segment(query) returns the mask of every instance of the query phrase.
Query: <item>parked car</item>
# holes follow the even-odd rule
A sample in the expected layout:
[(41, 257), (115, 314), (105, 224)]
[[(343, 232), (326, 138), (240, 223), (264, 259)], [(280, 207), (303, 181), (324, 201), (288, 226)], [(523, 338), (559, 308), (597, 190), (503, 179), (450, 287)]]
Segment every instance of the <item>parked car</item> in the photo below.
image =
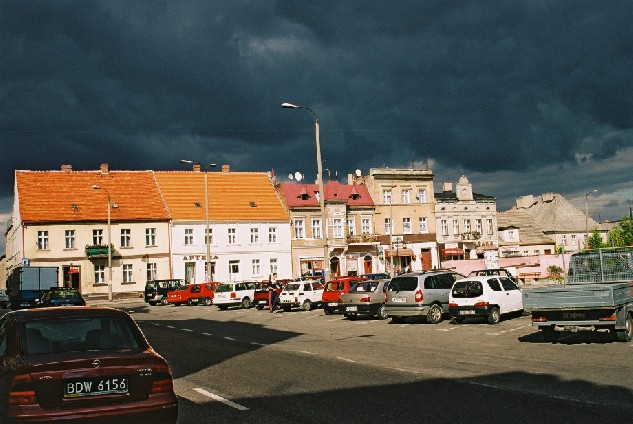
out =
[(251, 282), (245, 282), (237, 283), (233, 282), (231, 283), (223, 283), (218, 285), (215, 292), (214, 304), (217, 305), (220, 310), (225, 310), (232, 306), (238, 306), (245, 309), (251, 308), (255, 293), (255, 284)]
[(203, 304), (208, 306), (213, 303), (215, 289), (218, 283), (209, 282), (207, 283), (201, 283), (187, 284), (178, 288), (178, 289), (168, 292), (167, 297), (167, 302), (175, 306), (179, 306), (183, 304), (192, 305)]
[(158, 304), (167, 305), (167, 296), (168, 292), (175, 290), (184, 285), (184, 281), (181, 279), (165, 279), (163, 280), (148, 280), (145, 287), (145, 294), (144, 299), (150, 306), (154, 306)]
[(324, 287), (320, 281), (316, 280), (306, 280), (287, 283), (280, 295), (281, 306), (284, 311), (289, 311), (293, 308), (300, 308), (307, 311), (319, 306), (321, 304)]
[(0, 289), (0, 308), (5, 309), (7, 309), (8, 308), (10, 304), (10, 300), (6, 290), (2, 289)]
[(382, 273), (376, 272), (378, 273), (373, 273), (361, 274), (360, 277), (366, 279), (371, 280), (375, 280), (390, 279), (391, 277), (386, 273)]
[(449, 312), (454, 322), (460, 323), (467, 317), (485, 317), (490, 324), (499, 324), (501, 316), (512, 312), (523, 313), (523, 298), (522, 293), (518, 286), (508, 277), (488, 276), (472, 276), (456, 281), (453, 286), (449, 299)]
[(269, 295), (271, 284), (278, 297), (282, 290), (282, 284), (275, 282), (270, 283), (268, 282), (261, 282), (259, 283), (255, 283), (256, 288), (254, 294), (254, 298), (253, 303), (256, 309), (260, 310), (269, 308)]
[(345, 317), (351, 320), (355, 320), (358, 315), (370, 316), (374, 316), (380, 320), (384, 320), (388, 317), (385, 305), (386, 297), (386, 290), (390, 282), (390, 279), (370, 280), (354, 283), (348, 292), (339, 296), (339, 312), (343, 313)]
[(86, 303), (78, 289), (62, 287), (56, 287), (54, 288), (50, 288), (44, 293), (40, 299), (36, 299), (35, 307), (67, 306), (85, 306)]
[(148, 343), (138, 326), (126, 312), (117, 309), (96, 307), (74, 307), (70, 308), (42, 308), (9, 312), (0, 319), (0, 423), (53, 422), (144, 422), (172, 424), (177, 423), (178, 401), (173, 389), (172, 373), (168, 364)]
[(494, 268), (492, 269), (486, 269), (471, 271), (468, 276), (502, 276), (511, 279), (514, 283), (518, 285), (519, 283), (518, 279), (506, 268)]
[(325, 284), (322, 296), (322, 301), (324, 312), (327, 315), (331, 314), (338, 310), (338, 300), (340, 295), (348, 292), (353, 284), (363, 280), (365, 278), (347, 276), (345, 277), (336, 277), (332, 279)]
[(414, 272), (400, 275), (393, 278), (390, 283), (387, 292), (386, 310), (393, 323), (400, 323), (405, 321), (407, 317), (418, 316), (425, 316), (428, 323), (436, 324), (442, 321), (444, 314), (448, 314), (449, 295), (454, 282), (464, 276), (451, 270), (428, 270), (430, 271)]

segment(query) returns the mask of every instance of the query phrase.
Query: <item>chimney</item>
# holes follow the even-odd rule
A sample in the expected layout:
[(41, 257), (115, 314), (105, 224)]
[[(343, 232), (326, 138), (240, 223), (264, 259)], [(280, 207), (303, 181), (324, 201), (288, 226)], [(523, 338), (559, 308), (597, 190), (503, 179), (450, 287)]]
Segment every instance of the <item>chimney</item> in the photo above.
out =
[(517, 209), (527, 209), (529, 208), (535, 203), (533, 195), (527, 195), (525, 196), (517, 197), (516, 200), (516, 205)]
[(230, 166), (229, 164), (225, 164), (223, 165), (222, 166), (222, 172), (225, 173), (230, 173)]
[(100, 166), (100, 170), (102, 174), (108, 174), (109, 172), (109, 167), (108, 163), (102, 163)]
[(193, 171), (196, 172), (200, 172), (201, 170), (201, 164), (196, 163), (196, 164), (193, 165)]
[(452, 183), (448, 182), (444, 182), (443, 185), (443, 192), (452, 192)]
[(71, 172), (72, 170), (72, 165), (66, 164), (61, 166), (61, 171), (66, 172)]

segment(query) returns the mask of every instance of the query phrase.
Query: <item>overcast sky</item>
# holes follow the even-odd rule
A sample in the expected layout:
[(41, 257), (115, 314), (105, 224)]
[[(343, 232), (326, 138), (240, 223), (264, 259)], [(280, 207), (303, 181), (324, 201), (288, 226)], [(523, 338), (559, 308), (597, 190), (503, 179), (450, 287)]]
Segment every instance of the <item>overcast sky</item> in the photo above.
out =
[(279, 178), (299, 170), (309, 182), (316, 178), (314, 122), (309, 111), (281, 109), (282, 101), (310, 107), (319, 117), (324, 168), (342, 181), (357, 168), (367, 173), (372, 166), (406, 167), (428, 164), (434, 172), (436, 193), (445, 181), (456, 182), (463, 173), (471, 180), (475, 192), (497, 197), (499, 211), (510, 209), (517, 196), (557, 191), (584, 210), (586, 192), (599, 189), (589, 197), (590, 215), (596, 219), (619, 219), (633, 203), (633, 1), (614, 1), (322, 0), (140, 1), (0, 0), (0, 136), (3, 151), (0, 162), (0, 218), (9, 218), (15, 169), (48, 170), (70, 163), (75, 170), (96, 170), (103, 161), (113, 169), (185, 169), (179, 159), (228, 164), (236, 171), (274, 171)]

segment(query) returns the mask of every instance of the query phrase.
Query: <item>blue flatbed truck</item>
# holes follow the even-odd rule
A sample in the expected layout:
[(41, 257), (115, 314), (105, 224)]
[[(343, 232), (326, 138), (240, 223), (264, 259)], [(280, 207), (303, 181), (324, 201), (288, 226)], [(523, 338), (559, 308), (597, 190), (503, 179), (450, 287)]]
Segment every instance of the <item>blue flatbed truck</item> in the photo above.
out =
[(57, 287), (59, 278), (59, 269), (56, 267), (19, 267), (13, 269), (7, 281), (7, 293), (9, 297), (10, 305), (13, 310), (23, 309), (35, 307), (36, 303), (35, 301), (41, 297), (45, 291), (52, 287)]

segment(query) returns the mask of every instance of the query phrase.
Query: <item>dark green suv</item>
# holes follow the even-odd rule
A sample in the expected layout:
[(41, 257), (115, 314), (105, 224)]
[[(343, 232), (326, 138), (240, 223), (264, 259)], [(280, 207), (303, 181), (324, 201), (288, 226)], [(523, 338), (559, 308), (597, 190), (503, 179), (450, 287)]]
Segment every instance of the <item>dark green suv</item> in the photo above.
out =
[(147, 282), (145, 289), (145, 294), (144, 299), (150, 306), (154, 306), (158, 304), (167, 305), (167, 293), (175, 290), (184, 285), (184, 281), (181, 279), (166, 279), (164, 280), (151, 280)]

